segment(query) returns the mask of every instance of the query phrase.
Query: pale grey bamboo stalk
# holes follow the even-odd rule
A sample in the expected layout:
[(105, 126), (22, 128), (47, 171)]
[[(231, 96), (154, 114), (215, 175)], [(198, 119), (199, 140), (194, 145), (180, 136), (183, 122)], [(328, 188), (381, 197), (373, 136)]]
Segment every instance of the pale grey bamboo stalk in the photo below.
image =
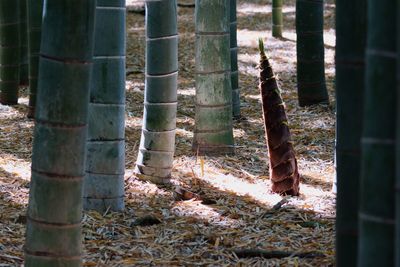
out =
[(178, 54), (177, 8), (176, 0), (162, 0), (157, 2), (153, 1), (146, 2), (146, 79), (144, 109), (142, 133), (138, 157), (136, 165), (136, 172), (139, 178), (152, 181), (156, 183), (168, 183), (171, 175), (175, 145), (176, 114), (177, 110)]
[(196, 26), (196, 90), (196, 98), (195, 125), (193, 145), (193, 150), (201, 154), (225, 154), (234, 152), (234, 145), (232, 125), (232, 99), (231, 76), (230, 41), (230, 28), (229, 24), (230, 20), (230, 0), (196, 0), (195, 4)]
[(108, 1), (104, 0), (98, 0), (96, 10), (94, 60), (89, 109), (89, 127), (87, 149), (88, 154), (86, 168), (87, 173), (84, 185), (84, 208), (88, 210), (104, 211), (108, 209), (121, 212), (124, 208), (124, 184), (125, 162), (125, 49), (125, 21), (126, 15), (125, 0)]

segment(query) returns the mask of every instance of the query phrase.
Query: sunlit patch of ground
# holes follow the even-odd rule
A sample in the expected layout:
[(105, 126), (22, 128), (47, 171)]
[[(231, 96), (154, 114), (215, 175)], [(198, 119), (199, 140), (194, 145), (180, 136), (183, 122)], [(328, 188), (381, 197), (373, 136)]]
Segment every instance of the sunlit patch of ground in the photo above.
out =
[[(129, 13), (127, 17), (127, 41), (126, 126), (126, 210), (122, 214), (85, 212), (83, 219), (83, 229), (85, 250), (84, 259), (85, 266), (332, 266), (334, 262), (334, 196), (330, 191), (334, 174), (333, 158), (334, 140), (334, 49), (335, 41), (333, 0), (326, 1), (324, 36), (327, 84), (331, 100), (331, 105), (302, 108), (298, 107), (296, 88), (296, 67), (295, 0), (287, 0), (284, 6), (284, 39), (271, 38), (271, 1), (257, 0), (238, 0), (238, 25), (239, 63), (242, 115), (246, 119), (234, 123), (236, 155), (223, 157), (198, 157), (192, 150), (195, 87), (194, 80), (194, 8), (179, 8), (179, 75), (176, 149), (172, 179), (174, 186), (160, 187), (150, 183), (137, 180), (133, 174), (140, 139), (143, 108), (144, 86), (144, 61), (145, 39), (144, 15)], [(13, 107), (0, 106), (0, 263), (11, 266), (20, 265), (22, 261), (25, 226), (25, 216), (28, 199), (33, 122), (26, 119), (28, 96), (25, 88), (21, 93), (20, 105)], [(258, 49), (257, 40), (260, 36), (266, 40), (266, 48), (279, 83), (286, 106), (302, 179), (300, 197), (280, 196), (271, 192), (268, 170), (268, 156), (265, 141), (258, 85)], [(281, 259), (238, 258), (233, 250), (248, 249), (275, 250), (295, 252), (318, 252), (319, 256), (308, 258), (289, 257)], [(136, 226), (138, 218), (150, 215), (154, 217), (161, 223), (148, 226)], [(184, 188), (200, 198), (188, 200), (177, 199), (176, 188)]]

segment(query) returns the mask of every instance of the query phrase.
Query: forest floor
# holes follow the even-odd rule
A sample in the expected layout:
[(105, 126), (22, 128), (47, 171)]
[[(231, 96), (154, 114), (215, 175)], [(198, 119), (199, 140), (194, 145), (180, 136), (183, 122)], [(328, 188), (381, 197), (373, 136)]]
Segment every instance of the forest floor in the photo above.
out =
[[(335, 42), (334, 19), (334, 0), (325, 1), (325, 19), (326, 75), (331, 104), (304, 108), (298, 107), (296, 89), (296, 61), (295, 0), (284, 1), (284, 38), (276, 39), (271, 37), (271, 0), (238, 0), (238, 36), (240, 83), (243, 120), (234, 122), (236, 152), (235, 156), (211, 157), (198, 157), (191, 151), (194, 123), (194, 8), (179, 8), (179, 30), (180, 36), (179, 51), (180, 73), (178, 93), (179, 99), (177, 125), (176, 151), (172, 182), (198, 195), (202, 199), (177, 200), (175, 189), (157, 186), (137, 179), (132, 174), (136, 159), (140, 137), (143, 105), (145, 31), (143, 15), (129, 12), (127, 18), (128, 42), (127, 46), (126, 167), (126, 208), (124, 213), (107, 213), (85, 212), (83, 217), (84, 266), (334, 266), (334, 240), (335, 196), (331, 191), (334, 169), (333, 161), (334, 151), (334, 48)], [(23, 248), (29, 187), (33, 121), (26, 119), (28, 96), (24, 88), (19, 105), (11, 107), (0, 106), (0, 266), (20, 266), (23, 261)], [(266, 50), (276, 73), (286, 106), (301, 174), (301, 195), (297, 197), (282, 197), (270, 192), (270, 182), (268, 178), (268, 155), (265, 141), (258, 84), (258, 61), (257, 40), (259, 36), (266, 39)], [(289, 252), (292, 256), (283, 258), (273, 253), (266, 253), (261, 257), (242, 258), (245, 249)], [(306, 255), (294, 253), (312, 252)]]

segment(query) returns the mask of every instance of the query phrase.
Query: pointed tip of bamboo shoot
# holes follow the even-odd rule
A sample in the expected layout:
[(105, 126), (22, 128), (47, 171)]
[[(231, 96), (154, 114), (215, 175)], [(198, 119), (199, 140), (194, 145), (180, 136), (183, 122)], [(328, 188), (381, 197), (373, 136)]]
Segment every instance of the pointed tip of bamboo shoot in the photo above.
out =
[(261, 54), (265, 53), (264, 42), (262, 38), (260, 36), (258, 40), (259, 46), (259, 50)]

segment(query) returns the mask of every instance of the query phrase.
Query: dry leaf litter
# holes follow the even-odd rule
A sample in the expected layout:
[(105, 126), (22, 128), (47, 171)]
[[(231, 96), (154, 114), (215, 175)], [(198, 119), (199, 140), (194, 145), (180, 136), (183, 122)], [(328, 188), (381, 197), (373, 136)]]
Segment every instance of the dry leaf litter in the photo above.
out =
[[(289, 0), (284, 2), (284, 38), (276, 39), (271, 37), (271, 1), (251, 0), (238, 0), (238, 35), (240, 82), (243, 120), (234, 123), (236, 155), (216, 158), (198, 157), (190, 150), (194, 123), (194, 8), (179, 6), (179, 28), (180, 36), (179, 51), (180, 73), (178, 93), (179, 99), (177, 126), (176, 151), (173, 173), (173, 186), (158, 186), (136, 179), (133, 174), (140, 136), (143, 105), (145, 30), (144, 16), (131, 7), (127, 17), (127, 49), (126, 172), (126, 209), (124, 213), (111, 213), (85, 212), (83, 218), (84, 266), (332, 266), (334, 262), (334, 196), (330, 191), (334, 174), (333, 158), (334, 140), (334, 97), (333, 93), (334, 67), (334, 0), (325, 1), (325, 42), (327, 83), (331, 99), (331, 105), (299, 108), (296, 97), (296, 69), (295, 0)], [(23, 249), (29, 186), (33, 122), (26, 118), (28, 99), (27, 92), (24, 88), (21, 93), (20, 104), (14, 107), (0, 106), (0, 266), (21, 266), (23, 262)], [(267, 157), (258, 85), (258, 62), (257, 39), (260, 35), (266, 39), (266, 50), (276, 72), (286, 105), (302, 178), (301, 197), (284, 197), (271, 193), (269, 187)], [(288, 257), (275, 256), (274, 252), (287, 254)], [(256, 253), (252, 257), (244, 258), (243, 254)], [(189, 0), (182, 1), (185, 4), (194, 2)]]

